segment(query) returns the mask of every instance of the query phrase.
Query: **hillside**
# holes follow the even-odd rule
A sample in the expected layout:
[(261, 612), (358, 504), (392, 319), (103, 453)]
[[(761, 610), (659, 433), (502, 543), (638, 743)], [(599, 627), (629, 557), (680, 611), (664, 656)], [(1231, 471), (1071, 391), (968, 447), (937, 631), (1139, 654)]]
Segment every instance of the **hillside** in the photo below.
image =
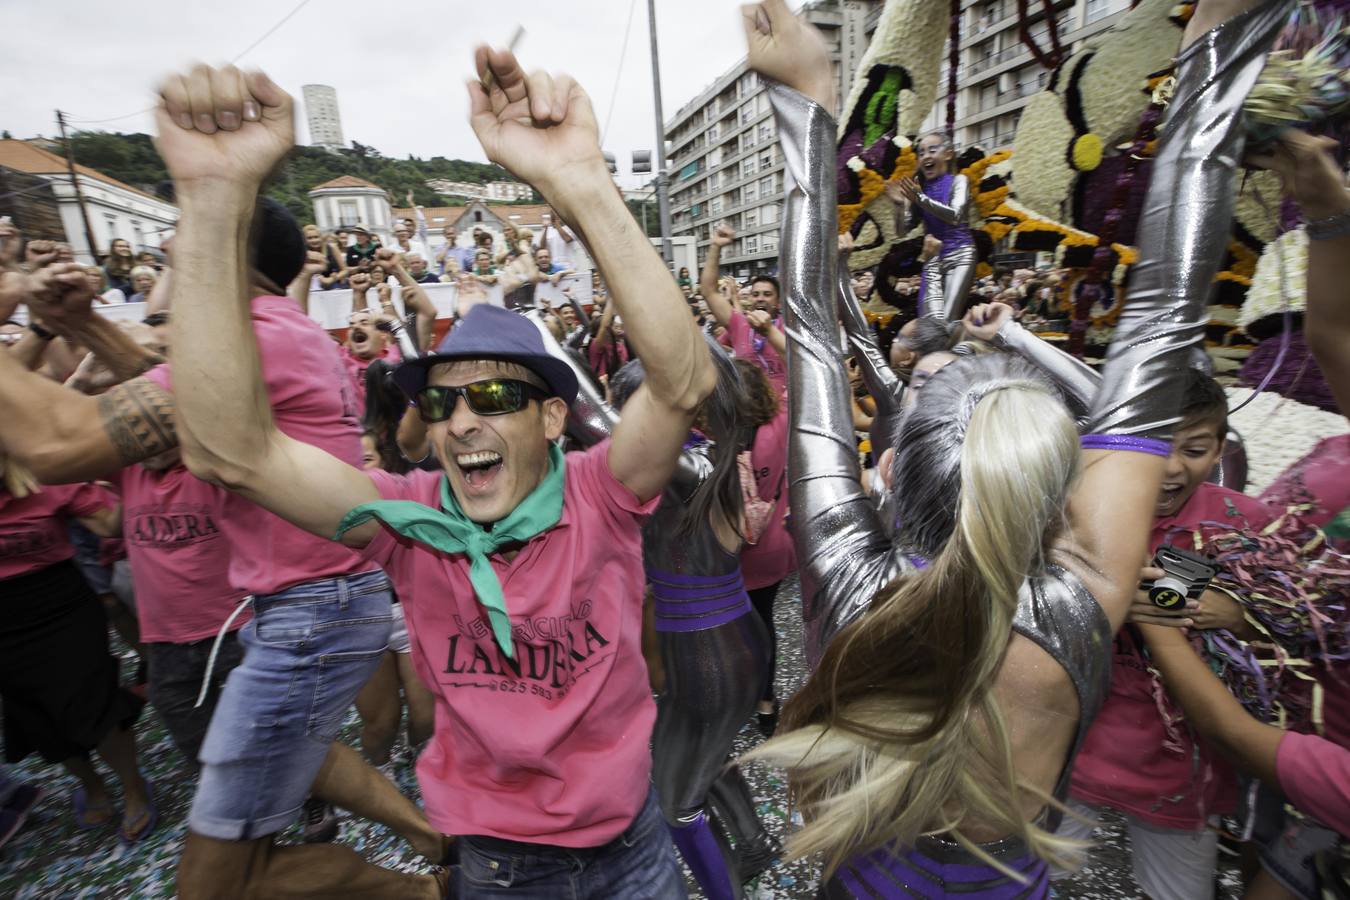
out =
[[(388, 191), (396, 206), (402, 205), (407, 191), (411, 188), (417, 203), (428, 206), (454, 205), (463, 201), (449, 201), (425, 187), (424, 181), (437, 178), (476, 183), (514, 179), (498, 166), (475, 162), (434, 157), (429, 160), (386, 158), (375, 148), (353, 142), (353, 149), (333, 153), (313, 147), (296, 147), (268, 186), (267, 194), (282, 202), (303, 222), (313, 221), (312, 205), (307, 192), (317, 185), (342, 175), (352, 175), (371, 181)], [(72, 135), (72, 149), (77, 162), (150, 192), (169, 177), (149, 135), (85, 131)]]

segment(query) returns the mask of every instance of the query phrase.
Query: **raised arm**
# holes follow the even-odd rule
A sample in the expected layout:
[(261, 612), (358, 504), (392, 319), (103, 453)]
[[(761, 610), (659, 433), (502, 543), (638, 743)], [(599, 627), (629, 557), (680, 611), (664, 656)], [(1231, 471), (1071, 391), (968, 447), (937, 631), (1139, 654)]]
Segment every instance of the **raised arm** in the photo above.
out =
[(735, 231), (723, 223), (719, 223), (713, 230), (704, 265), (700, 273), (699, 285), (700, 291), (716, 321), (725, 327), (730, 321), (734, 308), (734, 297), (725, 297), (720, 289), (720, 258), (722, 249), (730, 244), (735, 238)]
[(920, 190), (917, 182), (910, 178), (903, 179), (902, 184), (906, 197), (924, 211), (949, 224), (958, 224), (966, 221), (969, 204), (969, 185), (966, 177), (960, 174), (953, 176), (949, 200), (945, 203), (938, 201)]
[(1179, 420), (1180, 378), (1203, 337), (1205, 307), (1224, 249), (1233, 209), (1233, 182), (1244, 139), (1241, 110), (1246, 96), (1264, 64), (1266, 51), (1292, 5), (1284, 0), (1268, 0), (1263, 5), (1228, 20), (1200, 36), (1182, 52), (1177, 65), (1177, 87), (1161, 137), (1140, 225), (1140, 256), (1085, 433), (1081, 477), (1069, 504), (1066, 557), (1087, 561), (1073, 567), (1093, 591), (1115, 629), (1124, 621), (1133, 596), (1173, 430)]
[(864, 384), (876, 404), (876, 412), (869, 433), (874, 458), (879, 460), (882, 453), (891, 446), (902, 408), (904, 384), (891, 367), (877, 344), (874, 334), (868, 325), (860, 303), (853, 292), (847, 262), (852, 246), (850, 235), (841, 235), (838, 242), (840, 248), (836, 281), (838, 310), (853, 357), (857, 361)]
[[(170, 76), (161, 86), (161, 102), (157, 112), (157, 146), (175, 182), (181, 213), (175, 245), (176, 274), (173, 305), (174, 389), (180, 413), (179, 432), (185, 463), (194, 475), (235, 491), (285, 519), (316, 534), (331, 538), (344, 515), (355, 506), (378, 497), (371, 480), (357, 469), (281, 432), (273, 419), (250, 315), (251, 285), (248, 238), (261, 182), (294, 144), (292, 99), (260, 72), (242, 74), (230, 65), (218, 70), (199, 65), (186, 74)], [(346, 534), (344, 540), (358, 547), (369, 540), (379, 525), (369, 524)]]
[[(695, 412), (713, 387), (716, 376), (706, 348), (679, 289), (611, 181), (598, 144), (598, 131), (589, 98), (570, 78), (534, 73), (527, 80), (512, 53), (478, 48), (477, 59), (480, 80), (470, 83), (471, 123), (488, 156), (540, 191), (562, 218), (574, 225), (582, 243), (589, 247), (611, 291), (611, 303), (627, 325), (627, 337), (645, 364), (646, 381), (626, 406), (623, 421), (616, 427), (609, 451), (609, 467), (615, 477), (642, 500), (656, 496), (672, 475)], [(493, 76), (490, 89), (482, 87), (489, 70)]]
[(790, 178), (780, 251), (788, 350), (790, 432), (788, 454), (788, 476), (794, 540), (800, 567), (808, 664), (814, 666), (831, 638), (867, 608), (877, 591), (909, 565), (892, 549), (872, 500), (863, 491), (853, 433), (849, 384), (838, 336), (836, 264), (835, 122), (831, 114), (834, 92), (827, 52), (820, 34), (794, 17), (782, 0), (767, 0), (748, 11), (745, 18), (750, 67), (775, 82), (768, 89)]
[(1001, 349), (1016, 353), (1034, 365), (1059, 387), (1076, 418), (1083, 420), (1089, 412), (1102, 380), (1101, 375), (1080, 360), (1042, 340), (1021, 326), (1013, 317), (1012, 307), (1002, 303), (978, 304), (969, 310), (962, 321), (968, 336), (986, 341)]
[(434, 305), (420, 284), (410, 275), (405, 267), (403, 255), (393, 250), (382, 248), (376, 251), (375, 261), (389, 271), (400, 286), (405, 313), (415, 314), (416, 329), (414, 343), (418, 352), (427, 352), (430, 348), (437, 311)]

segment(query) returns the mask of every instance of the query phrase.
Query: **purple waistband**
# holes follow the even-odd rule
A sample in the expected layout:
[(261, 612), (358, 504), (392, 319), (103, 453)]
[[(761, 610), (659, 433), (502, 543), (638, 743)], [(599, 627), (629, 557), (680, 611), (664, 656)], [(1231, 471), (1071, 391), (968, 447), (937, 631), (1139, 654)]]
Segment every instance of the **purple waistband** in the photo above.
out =
[(839, 869), (835, 877), (856, 898), (927, 898), (931, 900), (954, 896), (987, 900), (1013, 900), (1019, 898), (1038, 900), (1049, 896), (1048, 868), (1045, 862), (1029, 854), (1020, 858), (1001, 861), (1011, 869), (1022, 874), (1026, 881), (1013, 879), (988, 864), (941, 862), (913, 849), (899, 856), (883, 848), (851, 860)]
[(648, 570), (647, 577), (654, 596), (655, 628), (658, 632), (686, 632), (710, 629), (733, 621), (753, 609), (744, 585), (740, 569), (733, 572), (715, 576), (698, 576), (677, 574)]
[(1085, 450), (1106, 450), (1140, 452), (1165, 457), (1170, 456), (1171, 444), (1168, 440), (1131, 435), (1115, 434), (1087, 434), (1080, 437), (1080, 447)]

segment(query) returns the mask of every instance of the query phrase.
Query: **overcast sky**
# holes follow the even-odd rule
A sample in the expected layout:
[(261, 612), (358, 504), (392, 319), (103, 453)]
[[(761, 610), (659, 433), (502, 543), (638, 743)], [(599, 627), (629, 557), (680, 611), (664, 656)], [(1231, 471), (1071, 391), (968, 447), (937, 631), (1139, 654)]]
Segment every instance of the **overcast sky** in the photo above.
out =
[[(602, 129), (612, 97), (615, 106), (605, 145), (619, 157), (620, 172), (627, 172), (629, 150), (655, 148), (646, 0), (634, 0), (632, 24), (617, 93), (614, 88), (631, 0), (397, 0), (312, 0), (237, 64), (262, 68), (299, 100), (301, 84), (322, 83), (337, 88), (345, 139), (374, 146), (387, 155), (484, 159), (466, 123), (467, 101), (463, 80), (471, 75), (472, 47), (479, 42), (505, 44), (518, 23), (526, 32), (518, 50), (526, 66), (569, 72), (590, 92)], [(112, 4), (82, 0), (0, 0), (0, 97), (0, 126), (21, 138), (55, 133), (54, 109), (63, 109), (78, 128), (151, 132), (151, 117), (140, 114), (105, 123), (79, 122), (127, 115), (150, 105), (153, 86), (163, 72), (197, 59), (218, 63), (235, 57), (293, 9), (298, 0), (128, 0)], [(666, 119), (745, 54), (737, 0), (656, 0)], [(301, 106), (298, 140), (308, 141)]]

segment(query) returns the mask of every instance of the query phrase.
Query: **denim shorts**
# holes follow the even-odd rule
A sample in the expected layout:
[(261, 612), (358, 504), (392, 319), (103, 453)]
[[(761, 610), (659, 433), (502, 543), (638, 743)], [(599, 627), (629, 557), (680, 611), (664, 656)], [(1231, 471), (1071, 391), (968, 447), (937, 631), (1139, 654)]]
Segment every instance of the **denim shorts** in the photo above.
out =
[(278, 832), (295, 820), (351, 703), (382, 660), (391, 631), (391, 590), (386, 575), (376, 572), (307, 582), (273, 595), (253, 597), (254, 618), (238, 632), (245, 658), (229, 675), (200, 752), (201, 776), (188, 819), (189, 830), (204, 836), (224, 840), (249, 840)]
[(491, 838), (468, 836), (460, 837), (454, 896), (462, 898), (510, 897), (514, 900), (554, 900), (561, 897), (576, 900), (665, 900), (688, 897), (684, 879), (654, 789), (628, 828), (612, 841), (598, 848), (573, 849), (547, 845), (531, 845)]
[(407, 629), (403, 605), (395, 602), (392, 606), (392, 615), (393, 623), (388, 645), (388, 649), (393, 652), (403, 654), (410, 654), (410, 637)]

